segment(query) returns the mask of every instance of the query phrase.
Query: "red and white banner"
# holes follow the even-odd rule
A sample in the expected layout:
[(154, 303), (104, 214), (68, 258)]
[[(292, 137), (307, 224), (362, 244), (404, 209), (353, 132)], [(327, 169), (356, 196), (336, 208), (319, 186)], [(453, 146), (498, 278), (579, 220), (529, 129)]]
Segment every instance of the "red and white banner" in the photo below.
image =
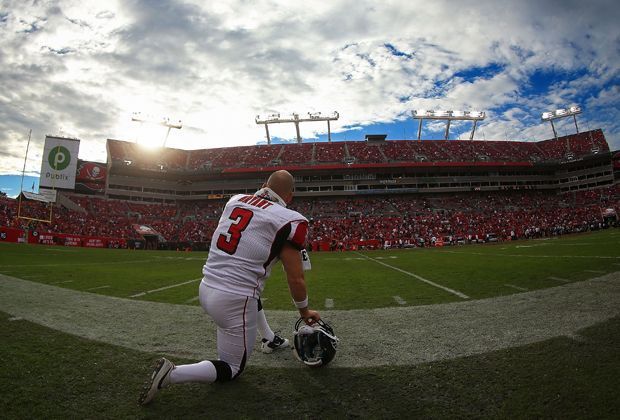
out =
[(102, 163), (92, 162), (79, 160), (76, 175), (76, 181), (86, 183), (105, 183), (106, 178), (107, 174), (107, 168), (106, 164)]

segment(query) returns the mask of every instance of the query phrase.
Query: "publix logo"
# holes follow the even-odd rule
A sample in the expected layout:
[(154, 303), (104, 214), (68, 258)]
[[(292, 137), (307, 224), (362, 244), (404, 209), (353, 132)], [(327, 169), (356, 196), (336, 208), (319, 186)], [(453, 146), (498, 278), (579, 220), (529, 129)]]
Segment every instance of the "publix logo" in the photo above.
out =
[(62, 146), (54, 146), (51, 150), (48, 156), (48, 161), (51, 167), (55, 170), (64, 170), (69, 164), (71, 160), (71, 155), (68, 149)]

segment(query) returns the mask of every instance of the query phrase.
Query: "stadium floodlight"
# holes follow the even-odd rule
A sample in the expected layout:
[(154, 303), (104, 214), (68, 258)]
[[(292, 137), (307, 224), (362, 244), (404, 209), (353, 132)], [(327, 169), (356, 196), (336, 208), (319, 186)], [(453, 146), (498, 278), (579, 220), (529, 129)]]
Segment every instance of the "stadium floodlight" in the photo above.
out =
[(256, 124), (265, 124), (266, 134), (268, 144), (271, 144), (271, 140), (268, 128), (268, 124), (279, 123), (294, 123), (296, 130), (297, 140), (298, 144), (302, 142), (299, 126), (300, 122), (308, 122), (325, 121), (327, 122), (328, 136), (328, 141), (331, 142), (331, 132), (330, 121), (337, 120), (339, 119), (339, 113), (335, 111), (334, 112), (325, 116), (320, 112), (307, 112), (308, 117), (300, 118), (299, 113), (293, 113), (288, 116), (281, 117), (279, 113), (273, 113), (264, 118), (259, 115), (256, 116), (255, 121)]
[(447, 110), (434, 110), (436, 111), (420, 109), (412, 111), (413, 118), (419, 120), (418, 135), (418, 140), (421, 140), (421, 133), (423, 121), (424, 119), (437, 120), (447, 120), (445, 135), (445, 139), (449, 140), (449, 129), (452, 120), (458, 120), (473, 121), (473, 127), (470, 135), (470, 139), (472, 141), (478, 121), (484, 120), (486, 115), (485, 112), (477, 111)]
[(168, 128), (165, 138), (164, 137), (163, 147), (165, 147), (171, 128), (178, 129), (182, 129), (182, 123), (180, 119), (175, 123), (170, 121), (170, 119), (166, 117), (158, 120), (148, 116), (144, 116), (139, 112), (133, 112), (131, 120), (135, 122), (146, 123), (158, 125), (161, 125)]
[(558, 138), (554, 123), (552, 122), (556, 119), (564, 118), (572, 116), (575, 124), (576, 132), (579, 133), (576, 117), (577, 115), (582, 113), (581, 106), (574, 105), (566, 108), (559, 109), (552, 111), (543, 112), (541, 116), (541, 121), (549, 121), (551, 125), (555, 139)]

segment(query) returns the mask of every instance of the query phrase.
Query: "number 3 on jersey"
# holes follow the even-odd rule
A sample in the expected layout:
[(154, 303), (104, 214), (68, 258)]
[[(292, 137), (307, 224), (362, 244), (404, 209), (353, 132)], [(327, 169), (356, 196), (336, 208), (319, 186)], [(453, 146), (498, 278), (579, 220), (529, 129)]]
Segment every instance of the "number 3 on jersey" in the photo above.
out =
[(220, 234), (217, 241), (217, 247), (228, 254), (233, 255), (236, 251), (241, 237), (241, 233), (246, 229), (254, 214), (251, 210), (239, 207), (235, 207), (230, 214), (229, 219), (234, 221), (228, 229), (229, 238), (224, 234)]

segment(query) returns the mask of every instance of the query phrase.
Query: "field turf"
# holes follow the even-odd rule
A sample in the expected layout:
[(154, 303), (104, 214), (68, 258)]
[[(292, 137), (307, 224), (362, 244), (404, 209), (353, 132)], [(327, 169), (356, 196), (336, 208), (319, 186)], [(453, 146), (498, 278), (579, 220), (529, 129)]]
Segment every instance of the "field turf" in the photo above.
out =
[[(0, 397), (3, 418), (259, 418), (272, 417), (313, 418), (455, 418), (472, 417), (515, 418), (617, 418), (620, 414), (620, 318), (615, 318), (580, 331), (578, 340), (560, 336), (534, 344), (455, 359), (410, 366), (366, 368), (297, 369), (250, 366), (236, 382), (227, 384), (178, 386), (165, 391), (150, 407), (138, 407), (134, 401), (157, 355), (88, 340), (60, 332), (0, 312), (0, 335), (3, 367), (0, 371)], [(333, 305), (333, 309), (357, 309), (436, 304), (494, 297), (556, 286), (620, 271), (620, 230), (611, 230), (556, 239), (446, 248), (310, 254), (313, 268), (307, 275), (311, 304), (319, 310)], [(206, 253), (106, 250), (0, 244), (0, 274), (77, 290), (129, 299), (196, 305), (197, 284)], [(266, 309), (292, 309), (282, 269), (276, 265), (263, 295)]]
[[(398, 296), (409, 305), (422, 305), (461, 301), (465, 298), (436, 286), (444, 287), (472, 299), (480, 299), (561, 285), (567, 281), (577, 281), (620, 270), (620, 231), (613, 230), (546, 240), (520, 241), (489, 245), (475, 245), (426, 249), (409, 249), (354, 252), (311, 253), (312, 270), (306, 273), (311, 305), (321, 310), (330, 299), (334, 309), (358, 309), (400, 306), (393, 296)], [(166, 251), (138, 251), (19, 245), (0, 243), (0, 273), (23, 279), (83, 291), (119, 297), (169, 303), (197, 305), (197, 288), (207, 253)], [(268, 309), (291, 309), (289, 293), (281, 265), (276, 264), (262, 296)], [(424, 282), (420, 277), (436, 285)]]

